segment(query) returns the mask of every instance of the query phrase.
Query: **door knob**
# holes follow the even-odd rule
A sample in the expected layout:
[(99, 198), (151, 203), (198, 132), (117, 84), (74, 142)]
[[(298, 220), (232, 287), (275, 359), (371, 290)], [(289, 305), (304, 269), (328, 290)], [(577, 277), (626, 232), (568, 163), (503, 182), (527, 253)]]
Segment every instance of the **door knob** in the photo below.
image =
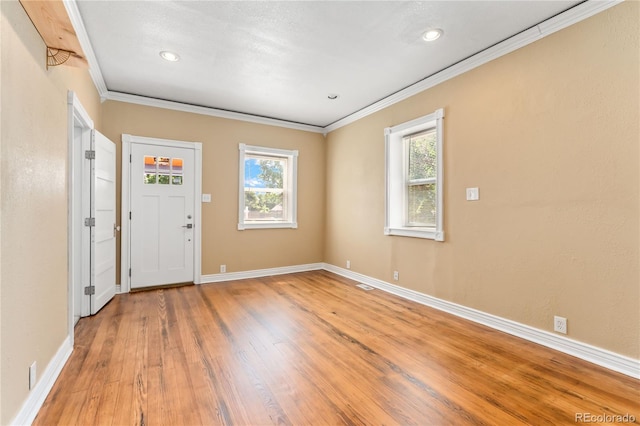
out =
[(193, 224), (188, 224), (181, 226), (184, 227), (188, 229), (192, 229), (193, 228)]

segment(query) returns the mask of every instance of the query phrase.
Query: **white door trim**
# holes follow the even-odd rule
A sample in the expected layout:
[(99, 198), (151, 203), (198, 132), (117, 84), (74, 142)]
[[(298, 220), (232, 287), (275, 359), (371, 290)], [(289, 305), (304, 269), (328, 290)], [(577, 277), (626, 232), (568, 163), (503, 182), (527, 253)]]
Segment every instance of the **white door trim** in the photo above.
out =
[[(83, 183), (82, 140), (84, 136), (90, 137), (90, 132), (94, 127), (94, 123), (73, 91), (68, 91), (67, 101), (68, 105), (68, 224), (68, 335), (72, 348), (74, 341), (74, 309), (77, 297), (81, 297), (79, 289), (82, 289), (82, 273), (77, 273), (76, 269), (83, 264), (83, 253), (87, 247), (77, 241), (78, 234), (82, 234), (84, 230), (77, 224), (82, 224), (82, 202), (86, 195), (83, 190)], [(88, 304), (83, 300), (81, 315), (88, 315)], [(76, 134), (76, 127), (82, 128), (83, 135)]]
[(202, 188), (202, 144), (198, 142), (179, 141), (122, 134), (122, 176), (121, 199), (121, 292), (129, 292), (131, 288), (129, 273), (130, 265), (130, 237), (131, 233), (129, 215), (131, 202), (130, 197), (130, 181), (131, 177), (130, 166), (131, 145), (135, 143), (182, 148), (193, 149), (195, 156), (195, 171), (194, 218), (194, 256), (193, 275), (195, 284), (201, 284), (201, 252), (202, 230), (201, 210)]

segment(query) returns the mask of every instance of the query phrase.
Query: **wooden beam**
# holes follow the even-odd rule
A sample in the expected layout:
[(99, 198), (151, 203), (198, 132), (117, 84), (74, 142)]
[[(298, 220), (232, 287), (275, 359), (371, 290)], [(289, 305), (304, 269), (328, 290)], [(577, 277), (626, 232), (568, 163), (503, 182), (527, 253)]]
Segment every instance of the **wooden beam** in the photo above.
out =
[(54, 49), (60, 49), (72, 52), (71, 57), (63, 64), (76, 67), (88, 68), (88, 63), (66, 10), (62, 1), (58, 0), (20, 0), (20, 2), (44, 41), (47, 47)]

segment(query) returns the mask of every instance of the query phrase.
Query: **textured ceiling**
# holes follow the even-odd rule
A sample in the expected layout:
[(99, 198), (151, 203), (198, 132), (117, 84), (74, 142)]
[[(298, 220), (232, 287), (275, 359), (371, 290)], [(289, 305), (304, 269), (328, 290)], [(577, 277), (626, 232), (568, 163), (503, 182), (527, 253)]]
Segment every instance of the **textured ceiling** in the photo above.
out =
[[(77, 0), (77, 5), (107, 87), (110, 92), (119, 92), (324, 127), (580, 3), (576, 1), (488, 1), (356, 2), (306, 1), (302, 2), (242, 1), (93, 1)], [(427, 28), (441, 28), (445, 34), (438, 40), (428, 44), (420, 37)], [(180, 54), (180, 61), (172, 63), (162, 60), (158, 53), (164, 49)], [(328, 100), (329, 93), (340, 94), (337, 100)]]

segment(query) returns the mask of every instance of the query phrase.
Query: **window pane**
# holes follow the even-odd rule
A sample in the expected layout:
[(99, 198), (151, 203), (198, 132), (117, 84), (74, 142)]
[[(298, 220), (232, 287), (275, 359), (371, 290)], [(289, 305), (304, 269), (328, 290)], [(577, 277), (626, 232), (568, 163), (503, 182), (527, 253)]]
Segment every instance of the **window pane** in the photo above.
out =
[(286, 165), (286, 159), (260, 157), (247, 155), (245, 161), (245, 187), (254, 188), (283, 188), (283, 178)]
[(171, 160), (172, 166), (172, 171), (174, 175), (178, 174), (182, 174), (183, 170), (183, 160), (179, 158), (174, 158)]
[(152, 156), (144, 156), (144, 184), (156, 184), (156, 157)]
[(436, 222), (436, 186), (433, 182), (432, 184), (414, 185), (408, 187), (408, 221), (410, 225), (435, 226)]
[(432, 178), (436, 177), (437, 158), (436, 153), (436, 131), (433, 129), (429, 131), (407, 137), (409, 146), (409, 170), (408, 176), (409, 180)]
[(161, 184), (169, 184), (170, 182), (170, 175), (160, 174), (158, 174), (158, 183)]
[(287, 217), (284, 190), (284, 178), (286, 170), (287, 160), (283, 158), (260, 156), (254, 156), (246, 155), (245, 160), (245, 220), (254, 221), (279, 221), (283, 220)]
[(156, 157), (150, 156), (144, 156), (144, 168), (145, 172), (151, 172), (155, 173), (156, 169)]
[(166, 157), (159, 157), (158, 160), (158, 167), (159, 171), (164, 172), (169, 172), (170, 170), (170, 158)]
[(264, 221), (285, 220), (283, 205), (284, 196), (283, 192), (264, 192), (246, 191), (245, 189), (245, 220), (254, 221)]

